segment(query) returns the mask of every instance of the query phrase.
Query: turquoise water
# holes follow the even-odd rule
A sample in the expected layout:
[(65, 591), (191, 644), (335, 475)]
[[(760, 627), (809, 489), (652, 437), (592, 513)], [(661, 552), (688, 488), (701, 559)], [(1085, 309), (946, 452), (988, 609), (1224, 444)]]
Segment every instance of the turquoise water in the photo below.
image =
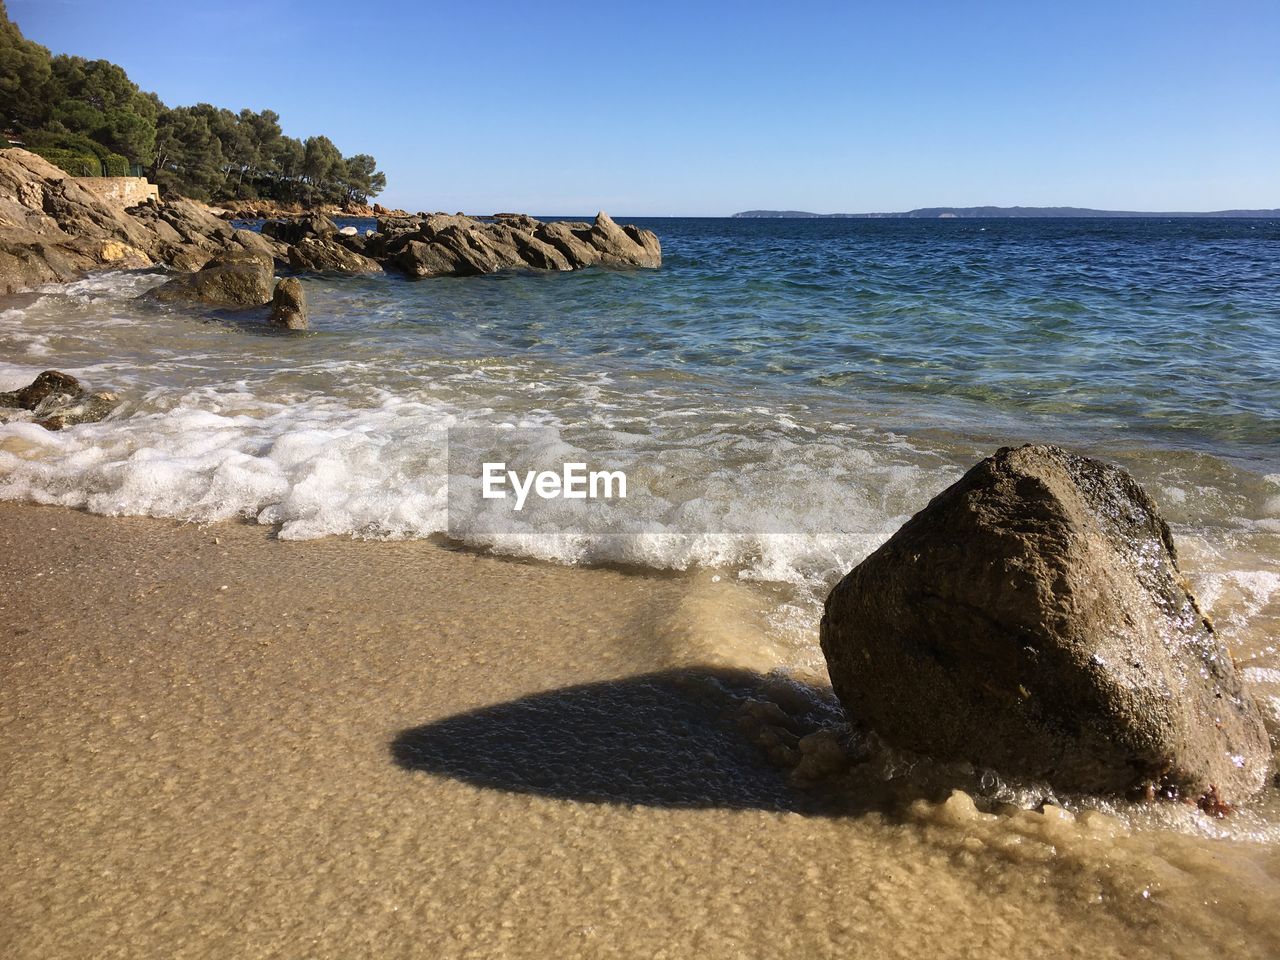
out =
[[(665, 262), (661, 272), (587, 272), (566, 276), (514, 275), (438, 283), (428, 305), (379, 303), (371, 316), (422, 325), (436, 343), (469, 357), (504, 351), (588, 369), (697, 378), (710, 390), (795, 399), (833, 410), (866, 405), (906, 428), (971, 421), (1004, 429), (1034, 429), (1095, 441), (1131, 433), (1176, 446), (1275, 463), (1280, 442), (1280, 221), (774, 220), (660, 219), (641, 222), (663, 237)], [(352, 313), (351, 329), (364, 331), (365, 314)], [(399, 295), (415, 302), (419, 292), (412, 284)]]
[(277, 525), (281, 536), (427, 537), (448, 531), (447, 430), (458, 426), (549, 427), (565, 453), (629, 471), (633, 491), (624, 509), (599, 511), (584, 528), (530, 520), (515, 538), (475, 537), (473, 545), (575, 563), (621, 563), (663, 568), (711, 567), (742, 579), (794, 585), (811, 601), (973, 462), (1004, 444), (1048, 439), (1122, 463), (1146, 483), (1174, 524), (1188, 568), (1228, 629), (1272, 630), (1280, 614), (1280, 221), (919, 221), (663, 219), (639, 221), (662, 237), (666, 264), (658, 271), (509, 274), (412, 282), (399, 277), (304, 278), (314, 331), (284, 336), (248, 320), (149, 304), (133, 298), (162, 279), (155, 273), (109, 274), (9, 302), (0, 317), (2, 387), (54, 365), (121, 392), (126, 402), (115, 419), (53, 435), (27, 424), (0, 425), (0, 495), (123, 513), (209, 519), (242, 516)]

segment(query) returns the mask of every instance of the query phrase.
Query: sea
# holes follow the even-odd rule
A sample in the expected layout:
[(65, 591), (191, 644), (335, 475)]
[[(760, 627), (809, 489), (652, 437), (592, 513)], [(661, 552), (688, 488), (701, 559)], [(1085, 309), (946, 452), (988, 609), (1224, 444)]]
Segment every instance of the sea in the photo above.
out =
[[(776, 628), (795, 637), (796, 658), (814, 661), (821, 600), (836, 581), (974, 463), (1005, 445), (1048, 441), (1122, 465), (1148, 489), (1172, 524), (1184, 567), (1227, 639), (1273, 659), (1280, 616), (1280, 220), (879, 220), (663, 218), (633, 221), (658, 233), (665, 253), (662, 269), (525, 272), (413, 281), (397, 275), (303, 277), (312, 329), (304, 334), (268, 329), (262, 316), (159, 304), (138, 297), (166, 278), (162, 271), (109, 272), (7, 299), (0, 310), (0, 390), (21, 385), (45, 368), (59, 368), (122, 398), (110, 419), (53, 433), (27, 422), (0, 423), (0, 497), (119, 515), (143, 515), (201, 522), (239, 518), (272, 526), (280, 538), (446, 538), (464, 547), (572, 564), (706, 571), (776, 591)], [(450, 439), (475, 427), (560, 457), (626, 472), (629, 496), (573, 521), (547, 511), (502, 534), (449, 517), (461, 478), (450, 473)]]

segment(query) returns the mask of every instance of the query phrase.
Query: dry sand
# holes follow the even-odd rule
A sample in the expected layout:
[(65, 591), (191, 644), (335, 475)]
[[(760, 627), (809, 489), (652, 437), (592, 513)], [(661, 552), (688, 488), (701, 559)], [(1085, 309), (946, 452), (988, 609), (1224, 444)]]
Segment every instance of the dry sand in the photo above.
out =
[(1280, 861), (1275, 846), (1187, 836), (1168, 829), (1130, 828), (1101, 814), (977, 813), (962, 794), (943, 804), (869, 792), (823, 808), (753, 745), (830, 722), (826, 693), (758, 677), (779, 659), (759, 621), (765, 598), (703, 575), (677, 576), (523, 563), (462, 552), (435, 543), (277, 542), (266, 527), (102, 518), (60, 509), (0, 504), (0, 712), (1, 956), (6, 958), (133, 957), (930, 957), (1280, 957)]

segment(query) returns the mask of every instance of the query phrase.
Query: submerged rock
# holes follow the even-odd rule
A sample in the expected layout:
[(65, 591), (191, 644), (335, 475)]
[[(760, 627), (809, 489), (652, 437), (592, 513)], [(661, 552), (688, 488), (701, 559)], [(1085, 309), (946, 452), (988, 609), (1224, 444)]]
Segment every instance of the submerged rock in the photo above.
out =
[(271, 256), (259, 250), (233, 245), (194, 273), (175, 278), (152, 290), (150, 296), (165, 302), (180, 301), (193, 301), (234, 308), (261, 306), (269, 302), (272, 296), (274, 262)]
[[(30, 412), (35, 423), (53, 431), (75, 424), (98, 421), (107, 416), (118, 404), (118, 396), (109, 392), (87, 393), (77, 378), (55, 370), (41, 372), (32, 383), (16, 391), (0, 392), (0, 407), (10, 407)], [(0, 415), (0, 422), (10, 419)]]
[(32, 383), (16, 391), (0, 392), (0, 406), (16, 407), (33, 412), (45, 399), (58, 396), (79, 397), (84, 391), (79, 380), (73, 376), (56, 370), (48, 370), (39, 374)]
[(288, 329), (301, 330), (309, 329), (308, 313), (302, 284), (297, 278), (287, 277), (281, 279), (276, 285), (272, 298), (269, 322), (272, 326)]
[(34, 412), (34, 422), (50, 430), (56, 431), (72, 425), (101, 421), (119, 405), (119, 398), (114, 392), (94, 392), (71, 398), (59, 397), (51, 397), (36, 408)]
[(896, 745), (946, 760), (962, 760), (1048, 781), (1062, 788), (1102, 792), (1153, 791), (1216, 803), (1247, 798), (1262, 788), (1272, 753), (1258, 706), (1243, 685), (1229, 652), (1200, 608), (1178, 568), (1170, 530), (1141, 486), (1120, 469), (1049, 446), (1004, 447), (942, 493), (840, 582), (827, 599), (820, 637), (835, 691), (850, 714)]

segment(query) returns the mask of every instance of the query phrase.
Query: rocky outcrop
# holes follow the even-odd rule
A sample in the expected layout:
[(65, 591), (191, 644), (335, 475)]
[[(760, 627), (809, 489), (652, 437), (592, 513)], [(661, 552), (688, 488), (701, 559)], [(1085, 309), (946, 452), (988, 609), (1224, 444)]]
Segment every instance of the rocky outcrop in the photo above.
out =
[(160, 203), (152, 201), (124, 210), (105, 202), (56, 167), (32, 153), (17, 148), (0, 150), (0, 291), (13, 292), (47, 282), (70, 280), (91, 269), (146, 267), (162, 263), (179, 270), (196, 270), (235, 239), (236, 231), (195, 202), (181, 199)]
[[(293, 270), (301, 272), (333, 272), (355, 274), (384, 272), (378, 262), (331, 239), (312, 238), (304, 238), (288, 249), (288, 261)], [(351, 238), (342, 238), (349, 242)]]
[(332, 220), (322, 214), (312, 214), (288, 220), (268, 220), (262, 224), (262, 233), (286, 244), (296, 244), (306, 238), (318, 238), (323, 239), (332, 237), (338, 233), (338, 228)]
[(1103, 792), (1148, 791), (1197, 799), (1209, 809), (1253, 794), (1265, 783), (1271, 751), (1258, 706), (1243, 685), (1226, 646), (1198, 605), (1177, 565), (1173, 538), (1150, 498), (1125, 471), (1048, 445), (1002, 449), (941, 494), (838, 584), (828, 598), (820, 634), (833, 685), (848, 713), (893, 744), (945, 760), (962, 760), (1048, 781), (1063, 788)]
[(149, 231), (78, 186), (74, 179), (38, 156), (19, 149), (0, 150), (0, 292), (9, 293), (46, 283), (73, 280), (87, 270), (109, 266), (146, 266), (152, 264), (154, 241)]
[(412, 277), (486, 274), (508, 269), (572, 270), (594, 265), (614, 267), (657, 267), (661, 265), (661, 246), (655, 234), (633, 226), (621, 227), (601, 212), (593, 224), (562, 222), (543, 223), (525, 215), (503, 214), (488, 222), (460, 215), (436, 214), (416, 219), (380, 220), (378, 233), (365, 246), (370, 255), (385, 257), (388, 262)]
[(245, 247), (229, 246), (225, 251), (212, 259), (198, 271), (174, 278), (151, 291), (150, 296), (164, 302), (188, 301), (233, 308), (257, 307), (267, 304), (272, 298), (274, 261), (268, 254)]
[(287, 277), (281, 279), (276, 285), (272, 298), (269, 322), (272, 326), (294, 330), (306, 330), (309, 326), (309, 320), (302, 283), (296, 278)]
[(614, 264), (653, 268), (661, 265), (660, 246), (655, 235), (650, 231), (640, 229), (634, 226), (620, 227), (606, 214), (601, 212), (588, 232), (591, 245), (599, 251), (603, 262)]
[(543, 223), (524, 214), (503, 213), (486, 220), (458, 214), (403, 215), (378, 208), (377, 231), (370, 237), (339, 230), (331, 219), (321, 214), (265, 222), (261, 233), (238, 229), (204, 205), (186, 199), (152, 200), (124, 210), (105, 202), (46, 160), (14, 147), (0, 151), (0, 293), (14, 292), (48, 282), (71, 280), (92, 269), (166, 266), (179, 272), (205, 275), (167, 284), (155, 295), (163, 299), (196, 299), (227, 306), (260, 305), (270, 296), (270, 278), (255, 272), (253, 283), (237, 284), (236, 278), (248, 279), (246, 268), (228, 269), (228, 260), (243, 261), (246, 253), (267, 258), (298, 271), (364, 273), (392, 267), (412, 277), (466, 276), (516, 269), (567, 271), (595, 265), (620, 268), (661, 266), (661, 244), (651, 231), (616, 224), (603, 212), (591, 223)]
[(32, 383), (16, 391), (0, 392), (0, 407), (31, 413), (29, 418), (24, 414), (14, 416), (0, 409), (0, 422), (15, 419), (30, 419), (49, 430), (59, 430), (78, 423), (94, 422), (107, 416), (119, 403), (115, 394), (106, 392), (91, 393), (85, 390), (77, 378), (59, 371), (50, 370), (40, 373)]

